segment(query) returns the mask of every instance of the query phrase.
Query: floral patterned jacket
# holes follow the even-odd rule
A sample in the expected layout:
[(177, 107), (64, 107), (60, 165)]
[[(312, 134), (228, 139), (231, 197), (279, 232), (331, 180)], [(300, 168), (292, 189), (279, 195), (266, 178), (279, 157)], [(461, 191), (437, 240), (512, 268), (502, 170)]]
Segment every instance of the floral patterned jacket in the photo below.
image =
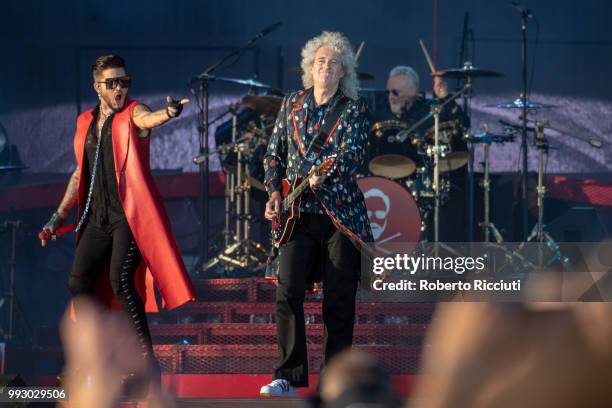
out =
[(310, 147), (312, 140), (320, 132), (307, 132), (308, 114), (308, 102), (313, 103), (312, 88), (288, 94), (284, 99), (273, 130), (264, 159), (265, 183), (268, 193), (281, 190), (281, 182), (283, 178), (293, 181), (297, 177), (304, 177), (313, 164), (318, 165), (327, 157), (337, 153), (335, 169), (323, 184), (313, 191), (325, 210), (336, 226), (357, 244), (362, 245), (366, 242), (372, 242), (372, 234), (363, 196), (355, 178), (355, 173), (365, 159), (369, 128), (368, 115), (363, 99), (351, 100), (341, 93), (335, 97), (348, 100), (344, 109), (334, 125), (318, 158)]

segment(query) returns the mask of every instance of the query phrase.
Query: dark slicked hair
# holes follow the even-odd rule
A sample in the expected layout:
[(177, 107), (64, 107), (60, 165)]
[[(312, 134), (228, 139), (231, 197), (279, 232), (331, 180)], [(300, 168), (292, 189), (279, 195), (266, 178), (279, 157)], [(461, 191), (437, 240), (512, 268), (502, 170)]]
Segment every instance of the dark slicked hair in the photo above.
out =
[(98, 57), (95, 62), (92, 66), (92, 73), (95, 77), (99, 75), (105, 70), (111, 68), (125, 68), (125, 63), (124, 59), (120, 56), (111, 54), (112, 55), (106, 55)]

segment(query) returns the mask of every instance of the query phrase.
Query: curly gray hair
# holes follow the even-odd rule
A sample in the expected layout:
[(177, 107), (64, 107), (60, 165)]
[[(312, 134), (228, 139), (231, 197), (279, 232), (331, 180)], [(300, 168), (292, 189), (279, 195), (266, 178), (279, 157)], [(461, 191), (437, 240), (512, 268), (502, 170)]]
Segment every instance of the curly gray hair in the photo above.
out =
[(301, 64), (303, 86), (307, 89), (313, 86), (313, 79), (312, 70), (314, 63), (315, 54), (318, 49), (325, 46), (329, 47), (340, 54), (344, 75), (340, 82), (340, 88), (345, 95), (355, 101), (358, 97), (358, 90), (359, 84), (356, 71), (357, 63), (353, 49), (347, 37), (343, 34), (339, 32), (335, 32), (323, 31), (321, 34), (311, 39), (306, 43), (301, 52), (302, 59)]

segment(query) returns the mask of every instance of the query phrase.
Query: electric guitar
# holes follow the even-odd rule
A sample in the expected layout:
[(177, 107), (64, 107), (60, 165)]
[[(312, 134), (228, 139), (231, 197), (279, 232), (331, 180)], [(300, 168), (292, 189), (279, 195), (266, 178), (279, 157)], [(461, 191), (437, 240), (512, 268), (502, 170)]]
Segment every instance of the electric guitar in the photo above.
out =
[(299, 177), (294, 180), (292, 184), (287, 178), (282, 180), (281, 194), (282, 200), (278, 217), (272, 220), (271, 232), (273, 244), (278, 247), (288, 240), (296, 221), (299, 217), (300, 211), (301, 195), (309, 186), (309, 178), (313, 175), (318, 175), (325, 174), (329, 177), (335, 166), (335, 160), (337, 155), (333, 154), (324, 160), (321, 165), (311, 170), (303, 179)]

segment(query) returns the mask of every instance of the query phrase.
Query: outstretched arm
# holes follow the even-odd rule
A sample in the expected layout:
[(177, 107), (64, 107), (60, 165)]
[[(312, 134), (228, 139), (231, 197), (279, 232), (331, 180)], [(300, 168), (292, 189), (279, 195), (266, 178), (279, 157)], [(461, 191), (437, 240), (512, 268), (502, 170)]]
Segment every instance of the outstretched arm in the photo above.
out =
[(187, 104), (190, 101), (187, 99), (183, 99), (179, 101), (175, 101), (168, 95), (166, 99), (167, 103), (167, 107), (156, 111), (152, 111), (144, 105), (137, 105), (132, 112), (132, 119), (137, 127), (142, 130), (149, 130), (159, 126), (167, 122), (171, 119), (179, 116), (182, 111), (183, 106)]

